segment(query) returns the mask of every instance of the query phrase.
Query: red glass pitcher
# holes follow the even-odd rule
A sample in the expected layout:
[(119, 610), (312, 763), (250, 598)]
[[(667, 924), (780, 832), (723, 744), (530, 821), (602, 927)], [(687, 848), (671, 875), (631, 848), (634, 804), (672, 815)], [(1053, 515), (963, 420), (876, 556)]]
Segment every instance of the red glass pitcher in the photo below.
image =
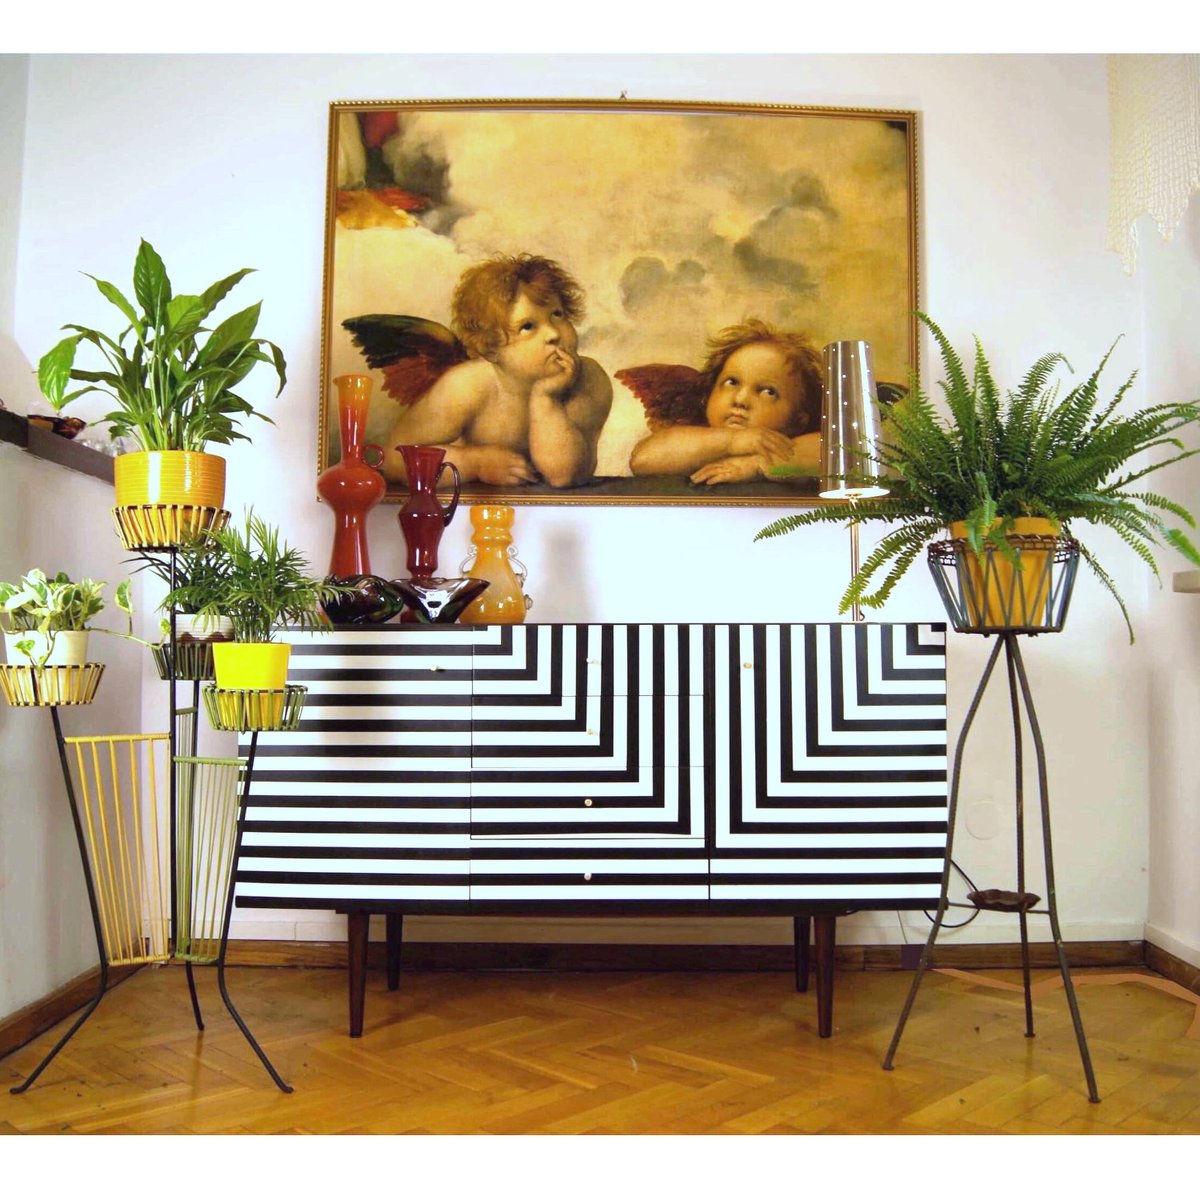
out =
[[(460, 493), (460, 474), (454, 463), (445, 461), (445, 451), (437, 446), (401, 445), (396, 447), (403, 457), (409, 485), (409, 496), (399, 512), (399, 521), (407, 548), (406, 564), (410, 577), (417, 579), (437, 577), (439, 544), (442, 534), (456, 511)], [(437, 500), (436, 489), (441, 475), (448, 468), (453, 475), (453, 497), (445, 508)]]

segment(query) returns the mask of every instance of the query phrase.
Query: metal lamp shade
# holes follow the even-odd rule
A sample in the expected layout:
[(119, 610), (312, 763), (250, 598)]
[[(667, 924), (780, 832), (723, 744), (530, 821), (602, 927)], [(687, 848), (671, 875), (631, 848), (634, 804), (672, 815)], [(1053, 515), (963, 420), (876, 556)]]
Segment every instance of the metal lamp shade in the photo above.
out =
[(890, 489), (880, 483), (878, 464), (873, 460), (879, 435), (879, 419), (871, 349), (867, 341), (835, 341), (824, 347), (824, 377), (821, 449), (822, 498), (856, 500), (887, 495)]

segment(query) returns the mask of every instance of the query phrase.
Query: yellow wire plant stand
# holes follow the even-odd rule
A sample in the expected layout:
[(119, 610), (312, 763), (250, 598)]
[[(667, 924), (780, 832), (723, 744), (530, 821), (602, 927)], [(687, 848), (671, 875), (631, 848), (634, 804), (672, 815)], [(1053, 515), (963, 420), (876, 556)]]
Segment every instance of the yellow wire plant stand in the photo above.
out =
[(177, 774), (177, 837), (176, 841), (177, 935), (174, 958), (193, 964), (212, 965), (220, 958), (225, 910), (233, 877), (233, 860), (238, 822), (238, 809), (246, 765), (239, 759), (180, 756), (175, 759)]

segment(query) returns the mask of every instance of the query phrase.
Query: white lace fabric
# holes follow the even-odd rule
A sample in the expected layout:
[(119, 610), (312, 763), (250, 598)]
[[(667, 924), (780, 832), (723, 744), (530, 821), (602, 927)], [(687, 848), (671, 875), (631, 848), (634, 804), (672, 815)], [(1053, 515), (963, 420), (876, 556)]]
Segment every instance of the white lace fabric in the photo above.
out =
[(1192, 192), (1200, 189), (1200, 55), (1162, 55), (1127, 54), (1108, 56), (1108, 74), (1111, 133), (1110, 166), (1110, 208), (1106, 248), (1120, 254), (1126, 274), (1134, 272), (1137, 248), (1136, 219), (1145, 214), (1153, 218), (1163, 239), (1169, 240), (1182, 219)]

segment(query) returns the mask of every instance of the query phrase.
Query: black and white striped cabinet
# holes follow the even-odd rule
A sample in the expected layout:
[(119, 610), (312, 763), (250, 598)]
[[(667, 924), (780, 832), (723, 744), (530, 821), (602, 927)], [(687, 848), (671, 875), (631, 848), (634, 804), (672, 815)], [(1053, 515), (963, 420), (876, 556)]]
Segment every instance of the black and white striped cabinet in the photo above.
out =
[(944, 626), (919, 624), (695, 625), (560, 625), (345, 628), (323, 633), (293, 633), (291, 681), (308, 686), (308, 698), (298, 732), (260, 735), (237, 881), (239, 906), (323, 908), (352, 913), (842, 913), (859, 909), (928, 908), (937, 901), (944, 858), (947, 806)]

